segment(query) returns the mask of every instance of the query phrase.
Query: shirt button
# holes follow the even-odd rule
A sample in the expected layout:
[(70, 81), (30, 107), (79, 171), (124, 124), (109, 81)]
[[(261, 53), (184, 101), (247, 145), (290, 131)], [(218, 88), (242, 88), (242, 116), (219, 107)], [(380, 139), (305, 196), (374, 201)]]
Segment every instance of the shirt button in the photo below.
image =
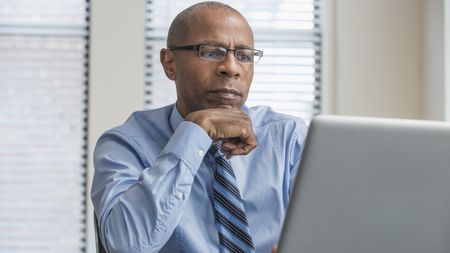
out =
[(181, 192), (176, 192), (175, 196), (176, 196), (177, 199), (182, 200), (184, 198), (184, 194)]
[(200, 157), (203, 157), (204, 153), (205, 152), (201, 149), (199, 149), (198, 148), (197, 153)]

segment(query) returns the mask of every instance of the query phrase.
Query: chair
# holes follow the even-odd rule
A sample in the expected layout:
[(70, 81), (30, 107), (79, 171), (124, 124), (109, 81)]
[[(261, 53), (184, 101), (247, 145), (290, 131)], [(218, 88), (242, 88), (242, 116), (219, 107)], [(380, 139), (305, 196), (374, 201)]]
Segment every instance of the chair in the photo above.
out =
[(97, 218), (94, 212), (95, 231), (96, 237), (96, 243), (97, 253), (107, 253), (107, 252), (101, 241), (100, 236), (98, 224)]

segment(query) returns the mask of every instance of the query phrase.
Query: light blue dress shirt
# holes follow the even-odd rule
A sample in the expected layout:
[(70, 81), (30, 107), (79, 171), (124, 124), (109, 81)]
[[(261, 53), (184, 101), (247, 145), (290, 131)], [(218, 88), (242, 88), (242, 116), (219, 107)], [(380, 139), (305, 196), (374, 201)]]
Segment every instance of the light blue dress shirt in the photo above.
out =
[[(92, 199), (98, 219), (101, 239), (109, 253), (158, 252), (190, 252), (201, 253), (218, 252), (219, 244), (212, 203), (212, 165), (215, 159), (207, 151), (212, 143), (211, 139), (202, 128), (195, 124), (184, 120), (174, 104), (155, 110), (134, 112), (125, 123), (104, 133), (97, 142), (94, 154), (95, 173), (91, 193)], [(307, 129), (305, 123), (300, 119), (273, 112), (269, 107), (248, 108), (244, 106), (243, 109), (251, 118), (258, 145), (252, 152), (244, 156), (235, 156), (230, 159), (244, 203), (251, 234), (256, 247), (256, 252), (271, 252), (272, 245), (277, 243), (286, 209), (288, 205), (290, 191), (296, 174)]]

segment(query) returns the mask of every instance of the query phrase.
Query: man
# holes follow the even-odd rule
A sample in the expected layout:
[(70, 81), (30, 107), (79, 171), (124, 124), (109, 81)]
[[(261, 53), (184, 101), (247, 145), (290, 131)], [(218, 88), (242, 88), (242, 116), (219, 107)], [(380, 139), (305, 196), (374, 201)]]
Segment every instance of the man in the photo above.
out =
[(124, 252), (271, 252), (272, 246), (277, 243), (306, 133), (306, 126), (302, 120), (273, 112), (267, 107), (247, 108), (245, 103), (253, 76), (253, 64), (262, 56), (262, 52), (254, 49), (253, 33), (245, 18), (230, 6), (215, 2), (205, 2), (190, 7), (179, 14), (174, 20), (169, 30), (166, 50), (162, 49), (160, 55), (162, 65), (168, 78), (175, 82), (177, 93), (177, 104), (150, 111), (135, 112), (124, 125), (111, 129), (99, 138), (94, 155), (95, 175), (91, 194), (97, 216), (101, 240), (109, 253)]

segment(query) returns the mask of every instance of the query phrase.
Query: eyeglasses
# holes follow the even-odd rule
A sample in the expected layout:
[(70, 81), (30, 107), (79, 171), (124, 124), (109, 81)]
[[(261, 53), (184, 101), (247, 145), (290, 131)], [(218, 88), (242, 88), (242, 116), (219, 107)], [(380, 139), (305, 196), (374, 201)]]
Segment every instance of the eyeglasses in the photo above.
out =
[(233, 52), (236, 60), (241, 63), (249, 64), (253, 64), (258, 62), (263, 55), (263, 51), (254, 49), (249, 49), (245, 48), (239, 49), (230, 49), (219, 46), (212, 45), (206, 44), (198, 44), (196, 45), (190, 45), (173, 47), (169, 47), (169, 50), (175, 51), (178, 50), (190, 50), (197, 51), (200, 58), (210, 61), (223, 61), (226, 57), (226, 56), (229, 51)]

